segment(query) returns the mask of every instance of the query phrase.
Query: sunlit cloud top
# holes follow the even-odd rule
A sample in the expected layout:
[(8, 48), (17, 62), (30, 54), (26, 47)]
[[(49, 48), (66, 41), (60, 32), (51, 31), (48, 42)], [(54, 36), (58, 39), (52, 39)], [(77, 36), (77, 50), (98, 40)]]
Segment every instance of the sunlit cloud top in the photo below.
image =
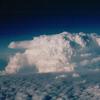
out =
[[(16, 42), (12, 41), (8, 46), (9, 48), (16, 49), (24, 49), (24, 51), (22, 54), (20, 51), (16, 53), (15, 54), (15, 55), (10, 57), (9, 60), (8, 64), (5, 69), (5, 72), (9, 74), (15, 73), (30, 72), (37, 72), (41, 73), (54, 72), (72, 72), (76, 70), (78, 68), (76, 67), (88, 68), (89, 70), (98, 69), (100, 67), (98, 63), (100, 60), (100, 51), (99, 53), (100, 47), (100, 36), (94, 33), (88, 34), (82, 32), (73, 34), (71, 33), (65, 32), (63, 32), (59, 34), (49, 35), (42, 35), (38, 37), (35, 37), (31, 40), (22, 41)], [(95, 69), (94, 67), (95, 64)]]

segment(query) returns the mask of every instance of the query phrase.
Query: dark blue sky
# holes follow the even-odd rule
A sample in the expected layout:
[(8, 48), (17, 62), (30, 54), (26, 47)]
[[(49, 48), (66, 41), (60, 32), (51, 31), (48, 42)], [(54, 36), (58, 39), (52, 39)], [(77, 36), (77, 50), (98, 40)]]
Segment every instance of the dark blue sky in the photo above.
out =
[(8, 55), (14, 51), (7, 49), (8, 44), (12, 41), (14, 41), (32, 39), (33, 36), (37, 36), (41, 34), (51, 34), (58, 33), (63, 31), (76, 32), (81, 32), (79, 31), (86, 32), (95, 32), (100, 33), (100, 2), (96, 1), (82, 0), (8, 0), (1, 0), (0, 3), (0, 61), (1, 65), (4, 64), (4, 60), (7, 56)]
[(64, 31), (62, 30), (77, 32), (81, 31), (92, 32), (99, 32), (100, 20), (100, 2), (95, 1), (83, 0), (35, 0), (12, 0), (1, 0), (0, 7), (0, 35), (3, 36), (7, 35), (8, 37), (8, 34), (12, 36), (12, 35), (27, 34), (31, 34), (31, 32), (43, 33), (44, 32), (49, 32), (49, 33), (54, 31), (59, 32)]

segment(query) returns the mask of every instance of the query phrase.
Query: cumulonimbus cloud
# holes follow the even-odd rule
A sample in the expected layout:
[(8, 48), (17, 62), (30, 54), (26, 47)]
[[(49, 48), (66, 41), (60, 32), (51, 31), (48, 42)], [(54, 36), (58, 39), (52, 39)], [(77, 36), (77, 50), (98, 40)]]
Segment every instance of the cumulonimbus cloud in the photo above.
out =
[[(83, 32), (72, 34), (67, 32), (63, 32), (63, 33), (52, 35), (42, 35), (38, 37), (34, 37), (32, 40), (26, 41), (15, 42), (11, 42), (8, 47), (13, 49), (20, 48), (25, 50), (23, 53), (19, 52), (17, 52), (14, 56), (10, 57), (8, 64), (5, 69), (6, 73), (14, 73), (28, 71), (44, 73), (45, 72), (69, 72), (74, 71), (76, 67), (81, 66), (85, 66), (88, 64), (92, 66), (94, 65), (93, 61), (96, 62), (100, 61), (99, 56), (100, 58), (100, 37), (96, 34), (90, 33), (92, 34), (81, 33)], [(92, 65), (88, 63), (91, 61)], [(97, 58), (99, 59), (96, 59)], [(95, 60), (97, 61), (94, 61)]]

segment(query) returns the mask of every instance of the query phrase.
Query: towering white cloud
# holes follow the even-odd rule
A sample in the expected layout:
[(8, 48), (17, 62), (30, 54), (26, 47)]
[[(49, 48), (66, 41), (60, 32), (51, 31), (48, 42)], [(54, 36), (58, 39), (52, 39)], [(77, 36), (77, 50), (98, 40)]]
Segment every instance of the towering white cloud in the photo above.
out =
[[(75, 67), (80, 66), (86, 66), (87, 63), (91, 61), (91, 63), (95, 62), (96, 61), (94, 60), (99, 61), (100, 54), (99, 49), (100, 51), (100, 38), (98, 35), (94, 34), (86, 34), (81, 32), (76, 34), (72, 34), (67, 32), (64, 32), (62, 33), (48, 36), (44, 35), (38, 37), (34, 37), (33, 40), (27, 41), (15, 42), (11, 42), (8, 47), (11, 48), (15, 49), (17, 48), (21, 48), (25, 50), (24, 53), (17, 53), (12, 57), (10, 57), (9, 62), (5, 69), (6, 73), (12, 73), (28, 71), (37, 72), (67, 72), (74, 71)], [(95, 51), (96, 49), (97, 51), (97, 52)], [(98, 58), (98, 59), (95, 58), (99, 57)]]

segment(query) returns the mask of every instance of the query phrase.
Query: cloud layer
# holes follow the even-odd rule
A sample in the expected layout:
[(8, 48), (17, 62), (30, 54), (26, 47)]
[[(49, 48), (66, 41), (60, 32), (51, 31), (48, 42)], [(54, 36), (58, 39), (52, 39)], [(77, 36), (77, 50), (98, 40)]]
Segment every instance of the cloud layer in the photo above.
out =
[(63, 33), (52, 35), (47, 35), (49, 36), (43, 35), (42, 35), (38, 37), (34, 37), (33, 40), (28, 41), (12, 42), (10, 43), (8, 47), (11, 48), (15, 49), (20, 48), (25, 50), (23, 53), (19, 52), (17, 52), (14, 56), (10, 57), (8, 64), (5, 69), (6, 73), (10, 73), (27, 72), (38, 72), (42, 73), (51, 72), (67, 72), (76, 71), (74, 70), (78, 67), (91, 69), (95, 68), (95, 69), (100, 67), (99, 60), (100, 62), (100, 36), (99, 36), (96, 34), (90, 33), (92, 34), (81, 33), (83, 32), (72, 34), (73, 33), (64, 32)]

